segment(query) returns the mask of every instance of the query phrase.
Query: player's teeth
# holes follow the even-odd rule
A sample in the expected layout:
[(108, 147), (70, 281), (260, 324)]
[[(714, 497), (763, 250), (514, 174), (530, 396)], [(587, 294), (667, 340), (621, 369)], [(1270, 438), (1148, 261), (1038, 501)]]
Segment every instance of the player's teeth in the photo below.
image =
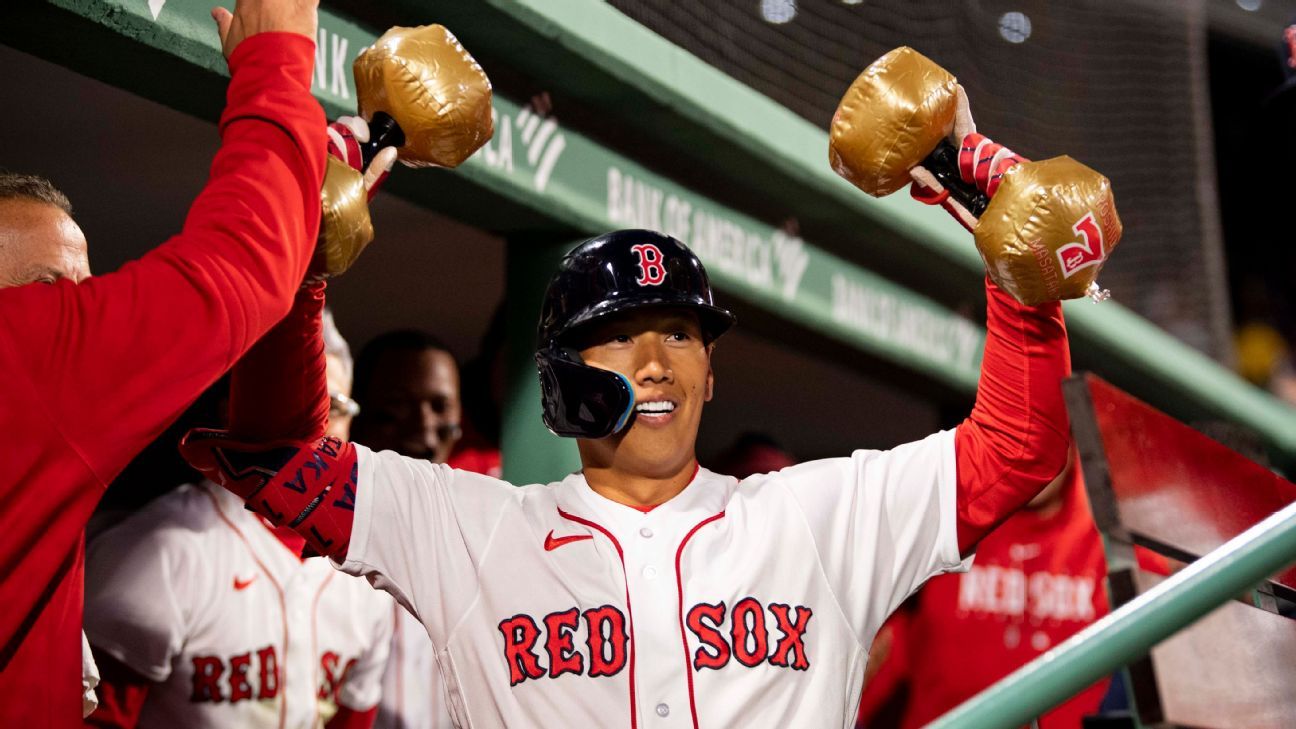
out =
[(636, 406), (636, 411), (643, 413), (647, 413), (651, 414), (672, 412), (674, 408), (674, 404), (666, 401), (643, 402)]

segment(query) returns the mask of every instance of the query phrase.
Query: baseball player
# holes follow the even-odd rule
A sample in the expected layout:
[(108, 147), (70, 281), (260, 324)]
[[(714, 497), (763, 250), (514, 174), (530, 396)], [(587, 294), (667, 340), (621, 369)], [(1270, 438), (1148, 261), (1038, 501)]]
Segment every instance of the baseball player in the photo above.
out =
[[(698, 467), (694, 450), (703, 408), (714, 392), (711, 352), (735, 318), (714, 302), (702, 264), (681, 242), (654, 232), (630, 229), (600, 236), (571, 251), (550, 283), (540, 322), (537, 353), (545, 422), (557, 435), (576, 437), (583, 468), (560, 481), (516, 488), (495, 479), (335, 440), (242, 443), (218, 431), (194, 431), (182, 447), (190, 461), (276, 524), (291, 524), (318, 552), (391, 594), (424, 625), (434, 645), (456, 723), (461, 727), (638, 726), (849, 726), (858, 703), (867, 646), (887, 615), (930, 576), (961, 568), (981, 538), (1061, 472), (1066, 460), (1067, 422), (1059, 385), (1070, 365), (1060, 305), (1023, 306), (988, 281), (988, 334), (976, 406), (959, 427), (888, 451), (863, 450), (737, 481)], [(287, 393), (275, 402), (234, 400), (232, 409), (273, 419), (315, 413), (314, 402), (293, 403)], [(278, 379), (305, 368), (316, 354), (307, 347), (256, 374)]]
[(273, 529), (228, 492), (207, 482), (182, 487), (162, 497), (94, 541), (88, 550), (86, 630), (105, 675), (101, 685), (102, 707), (90, 718), (93, 725), (108, 727), (317, 727), (363, 729), (372, 725), (391, 634), (390, 601), (363, 582), (337, 573), (320, 558), (300, 559), (302, 540), (289, 530)]
[[(184, 486), (156, 500), (92, 542), (87, 555), (85, 628), (103, 670), (102, 705), (88, 720), (94, 726), (121, 728), (206, 727), (367, 729), (374, 722), (392, 630), (391, 600), (359, 580), (337, 573), (322, 558), (301, 559), (304, 540), (289, 529), (272, 526), (225, 490), (205, 482)], [(329, 323), (324, 329), (331, 397), (346, 396), (350, 389), (345, 344)], [(319, 289), (301, 294), (293, 315), (315, 317), (323, 301)]]
[[(445, 462), (459, 442), (462, 418), (460, 372), (454, 356), (438, 338), (419, 330), (398, 330), (378, 336), (363, 348), (356, 363), (355, 396), (362, 412), (354, 421), (354, 436), (378, 448), (437, 463)], [(377, 729), (447, 729), (452, 726), (445, 689), (436, 666), (435, 651), (422, 625), (395, 601), (389, 600), (393, 622), (391, 648), (382, 681), (382, 695), (374, 725)]]

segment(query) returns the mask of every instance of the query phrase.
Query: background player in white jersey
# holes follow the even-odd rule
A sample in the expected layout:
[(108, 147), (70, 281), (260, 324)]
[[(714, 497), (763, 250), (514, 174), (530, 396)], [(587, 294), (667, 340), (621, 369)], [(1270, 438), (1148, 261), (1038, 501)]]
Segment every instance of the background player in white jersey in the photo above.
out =
[[(208, 481), (170, 492), (91, 543), (87, 563), (85, 628), (103, 667), (102, 704), (89, 720), (90, 725), (106, 727), (274, 727), (365, 729), (373, 724), (392, 627), (391, 601), (360, 580), (336, 573), (323, 559), (300, 559), (304, 540), (290, 530), (273, 526), (244, 508), (242, 501)], [(350, 403), (350, 352), (328, 316), (325, 334), (329, 394), (335, 403)], [(329, 433), (345, 437), (346, 412), (334, 408)], [(309, 314), (322, 300), (317, 294), (295, 311)]]
[[(716, 340), (734, 323), (731, 313), (714, 305), (703, 266), (682, 243), (654, 232), (632, 230), (603, 235), (570, 252), (551, 283), (539, 329), (537, 361), (542, 379), (545, 421), (557, 434), (577, 437), (583, 469), (558, 483), (514, 488), (493, 479), (329, 439), (317, 442), (240, 443), (217, 431), (191, 432), (183, 449), (191, 462), (279, 523), (292, 523), (313, 548), (395, 596), (429, 630), (457, 724), (467, 727), (622, 726), (847, 726), (857, 705), (867, 646), (885, 617), (929, 576), (960, 567), (979, 539), (1058, 474), (1066, 460), (1067, 424), (1059, 386), (1070, 362), (1059, 304), (1025, 307), (987, 281), (989, 332), (975, 409), (958, 428), (886, 452), (865, 451), (738, 480), (699, 469), (694, 451), (702, 410), (715, 391), (711, 357)], [(313, 403), (235, 402), (243, 417), (310, 416)], [(308, 367), (312, 353), (304, 347), (301, 362), (282, 358), (256, 375), (279, 378)]]
[[(380, 450), (390, 450), (434, 463), (446, 463), (460, 437), (462, 411), (459, 367), (446, 345), (428, 333), (417, 330), (399, 330), (380, 335), (365, 346), (357, 360), (354, 394), (361, 411), (354, 421), (353, 437)], [(424, 627), (407, 611), (391, 600), (393, 619), (391, 649), (382, 682), (382, 695), (374, 729), (448, 729), (452, 726), (444, 686), (436, 665), (435, 652)]]

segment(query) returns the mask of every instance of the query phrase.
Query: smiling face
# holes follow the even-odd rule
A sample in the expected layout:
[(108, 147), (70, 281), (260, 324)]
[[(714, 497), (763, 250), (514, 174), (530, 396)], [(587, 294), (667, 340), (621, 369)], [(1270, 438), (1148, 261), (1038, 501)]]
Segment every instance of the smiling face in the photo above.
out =
[(634, 385), (635, 412), (628, 428), (605, 439), (579, 441), (583, 462), (609, 466), (641, 478), (666, 478), (677, 474), (694, 461), (695, 445), (704, 403), (712, 398), (714, 379), (710, 361), (711, 347), (705, 344), (697, 316), (689, 309), (649, 308), (627, 312), (595, 325), (580, 341), (582, 361), (591, 366), (621, 373)]

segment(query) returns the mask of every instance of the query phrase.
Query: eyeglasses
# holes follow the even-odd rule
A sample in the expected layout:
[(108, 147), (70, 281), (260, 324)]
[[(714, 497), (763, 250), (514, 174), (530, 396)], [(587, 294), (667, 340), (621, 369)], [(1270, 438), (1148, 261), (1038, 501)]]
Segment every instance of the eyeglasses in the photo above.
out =
[(340, 392), (330, 392), (330, 415), (338, 417), (354, 417), (360, 412), (360, 408), (359, 404), (347, 395)]

